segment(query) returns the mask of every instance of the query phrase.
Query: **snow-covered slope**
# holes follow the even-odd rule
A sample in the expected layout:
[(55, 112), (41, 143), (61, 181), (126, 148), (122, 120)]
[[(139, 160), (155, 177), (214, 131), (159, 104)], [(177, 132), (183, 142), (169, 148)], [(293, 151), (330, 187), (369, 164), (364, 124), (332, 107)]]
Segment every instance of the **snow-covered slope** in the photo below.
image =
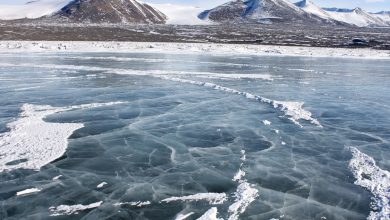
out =
[(314, 14), (324, 19), (331, 21), (336, 21), (349, 24), (354, 25), (361, 27), (368, 26), (384, 26), (388, 25), (386, 19), (390, 20), (390, 16), (386, 16), (386, 13), (380, 14), (372, 14), (367, 12), (360, 8), (352, 9), (326, 8), (321, 8), (313, 3), (311, 0), (303, 0), (294, 4), (299, 7), (307, 13)]
[(295, 3), (296, 6), (309, 13), (314, 14), (322, 18), (327, 19), (331, 19), (331, 16), (324, 10), (318, 6), (313, 3), (312, 1), (308, 0), (305, 0)]
[(374, 16), (380, 19), (385, 23), (388, 25), (386, 26), (390, 26), (390, 11), (384, 11), (380, 12), (372, 14)]
[(198, 18), (198, 14), (202, 12), (203, 10), (204, 9), (198, 7), (187, 5), (180, 5), (167, 3), (163, 4), (157, 4), (147, 3), (150, 5), (163, 13), (167, 16), (167, 24), (186, 25), (201, 25), (210, 24), (210, 22), (203, 20), (202, 20)]
[(23, 5), (0, 5), (0, 20), (10, 20), (27, 18), (32, 19), (50, 15), (57, 12), (63, 8), (63, 7), (71, 2), (71, 0), (38, 0), (27, 3)]
[(341, 10), (332, 11), (328, 11), (328, 12), (332, 17), (333, 19), (352, 24), (360, 27), (369, 26), (386, 26), (387, 24), (381, 20), (381, 19), (374, 15), (367, 12), (360, 8), (357, 8), (349, 12), (347, 10), (339, 11)]
[(326, 22), (326, 20), (314, 14), (308, 13), (287, 0), (236, 0), (224, 4), (215, 8), (205, 11), (199, 14), (199, 18), (206, 20), (207, 19), (212, 21), (221, 22), (242, 21), (261, 22), (261, 23), (265, 22), (269, 23), (274, 22), (308, 23), (319, 23)]

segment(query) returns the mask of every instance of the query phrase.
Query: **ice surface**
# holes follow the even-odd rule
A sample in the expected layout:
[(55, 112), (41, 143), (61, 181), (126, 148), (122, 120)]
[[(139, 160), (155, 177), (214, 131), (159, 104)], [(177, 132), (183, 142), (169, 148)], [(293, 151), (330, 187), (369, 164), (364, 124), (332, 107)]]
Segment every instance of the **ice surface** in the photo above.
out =
[[(383, 170), (389, 170), (388, 132), (389, 128), (389, 66), (387, 60), (357, 60), (347, 59), (232, 55), (137, 53), (1, 53), (1, 62), (14, 65), (0, 67), (0, 93), (0, 129), (3, 135), (15, 132), (8, 125), (23, 118), (20, 108), (24, 103), (34, 103), (34, 107), (47, 106), (40, 111), (35, 109), (36, 114), (64, 108), (69, 109), (42, 119), (49, 124), (78, 123), (84, 127), (72, 133), (71, 143), (66, 146), (66, 156), (38, 171), (15, 169), (0, 174), (0, 185), (2, 200), (0, 215), (6, 219), (21, 219), (39, 217), (48, 219), (58, 205), (72, 206), (77, 204), (86, 205), (98, 201), (103, 201), (99, 209), (90, 209), (59, 218), (84, 219), (126, 218), (131, 219), (172, 219), (192, 213), (187, 219), (196, 219), (213, 207), (217, 208), (215, 218), (230, 219), (347, 219), (362, 220), (379, 209), (370, 209), (372, 193), (362, 187), (351, 185), (351, 172), (348, 165), (351, 154), (343, 146), (358, 146), (376, 160), (376, 166)], [(83, 110), (71, 109), (72, 103), (106, 103), (121, 99), (127, 104), (111, 107)], [(192, 200), (201, 193), (226, 193), (226, 200), (220, 204), (210, 204), (208, 200)], [(273, 80), (213, 77), (213, 74), (271, 75)], [(295, 114), (318, 120), (325, 129), (310, 126), (311, 120), (297, 119), (304, 129), (289, 121)], [(41, 192), (16, 197), (16, 192), (35, 187)], [(26, 162), (26, 158), (18, 156), (18, 160), (6, 162), (11, 166)], [(161, 202), (165, 199), (184, 196), (192, 199)], [(274, 103), (280, 100), (294, 103), (280, 103), (275, 110)], [(14, 89), (41, 86), (18, 92)], [(96, 187), (104, 182), (110, 183), (100, 189)], [(273, 122), (270, 126), (263, 126), (263, 121)], [(332, 72), (337, 74), (329, 75), (321, 72)], [(0, 159), (7, 156), (0, 153)], [(17, 65), (22, 62), (29, 66)]]
[(363, 187), (370, 191), (374, 196), (372, 206), (373, 206), (373, 210), (368, 218), (370, 220), (390, 220), (390, 172), (379, 168), (376, 164), (375, 160), (371, 157), (361, 152), (355, 147), (348, 147), (352, 153), (353, 157), (350, 162), (349, 166), (354, 175), (356, 179), (355, 184)]
[(17, 120), (8, 124), (9, 132), (0, 134), (0, 159), (0, 172), (23, 168), (26, 169), (38, 170), (43, 166), (60, 157), (65, 153), (68, 143), (67, 139), (74, 131), (83, 127), (83, 124), (77, 123), (49, 123), (44, 121), (44, 117), (61, 112), (79, 109), (85, 109), (121, 104), (121, 102), (112, 102), (108, 103), (97, 103), (66, 107), (56, 107), (40, 105), (24, 104), (21, 108), (22, 112)]
[[(157, 77), (162, 76), (181, 76), (186, 75), (191, 76), (211, 78), (230, 79), (254, 79), (267, 80), (272, 81), (275, 77), (268, 74), (229, 74), (210, 72), (201, 72), (179, 71), (174, 71), (152, 70), (137, 70), (112, 68), (96, 67), (85, 66), (75, 65), (62, 65), (42, 64), (38, 65), (30, 63), (18, 64), (0, 63), (0, 67), (25, 67), (40, 68), (53, 69), (66, 70), (64, 69), (73, 70), (98, 71), (105, 71), (108, 73), (112, 73), (122, 75), (148, 76), (153, 76)], [(28, 88), (24, 88), (21, 90), (27, 90), (32, 89), (38, 87), (32, 87)]]
[[(312, 113), (308, 111), (303, 108), (304, 102), (279, 101), (273, 100), (263, 97), (246, 92), (242, 92), (237, 90), (215, 84), (213, 83), (197, 81), (171, 77), (161, 76), (161, 78), (177, 82), (187, 83), (195, 85), (207, 87), (211, 88), (225, 92), (244, 96), (248, 99), (260, 101), (260, 102), (270, 104), (275, 108), (279, 109), (284, 112), (287, 117), (296, 124), (302, 127), (298, 120), (305, 120), (317, 126), (322, 127), (319, 121), (312, 117)], [(268, 122), (264, 123), (268, 125)]]

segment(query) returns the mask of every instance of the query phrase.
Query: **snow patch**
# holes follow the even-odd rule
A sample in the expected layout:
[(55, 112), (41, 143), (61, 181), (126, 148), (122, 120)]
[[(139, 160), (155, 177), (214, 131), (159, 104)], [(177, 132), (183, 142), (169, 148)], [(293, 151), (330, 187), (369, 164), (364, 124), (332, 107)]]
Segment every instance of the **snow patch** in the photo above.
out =
[(229, 210), (230, 215), (228, 219), (229, 220), (237, 220), (239, 219), (239, 215), (245, 212), (247, 208), (259, 195), (258, 193), (259, 193), (257, 189), (253, 188), (253, 186), (246, 181), (248, 180), (244, 179), (244, 178), (246, 174), (242, 169), (243, 165), (246, 160), (246, 153), (245, 151), (241, 151), (242, 156), (241, 158), (242, 162), (240, 166), (240, 168), (236, 175), (234, 176), (233, 180), (239, 183), (239, 185), (237, 188), (236, 192), (234, 194), (235, 199), (233, 204), (229, 206)]
[(138, 201), (136, 202), (129, 202), (115, 203), (114, 206), (128, 205), (130, 206), (141, 207), (151, 205), (151, 202), (150, 201), (146, 201), (142, 202), (143, 201)]
[(70, 110), (94, 108), (119, 104), (124, 102), (111, 102), (109, 103), (98, 103), (88, 104), (66, 107), (54, 107), (46, 105), (42, 105), (24, 104), (21, 108), (22, 112), (17, 120), (8, 124), (9, 132), (0, 134), (0, 155), (4, 155), (0, 159), (0, 172), (18, 169), (28, 169), (37, 170), (54, 160), (60, 157), (65, 153), (68, 143), (67, 139), (74, 131), (83, 127), (82, 123), (53, 123), (45, 122), (44, 118), (50, 115)]
[(365, 188), (369, 191), (374, 195), (372, 206), (372, 210), (367, 220), (386, 220), (390, 219), (390, 172), (385, 170), (380, 169), (376, 164), (375, 160), (371, 157), (361, 152), (355, 147), (348, 147), (353, 156), (349, 164), (349, 166), (353, 174), (356, 179), (355, 184)]
[(98, 189), (100, 189), (107, 185), (109, 183), (105, 182), (103, 182), (98, 185), (97, 186)]
[(213, 207), (211, 208), (203, 215), (199, 218), (196, 220), (222, 220), (224, 219), (217, 218), (218, 210), (216, 207)]
[(59, 180), (62, 176), (63, 175), (59, 175), (55, 177), (54, 176), (52, 180), (54, 181)]
[(19, 196), (23, 196), (36, 193), (41, 191), (40, 189), (36, 188), (30, 188), (32, 189), (27, 189), (16, 193), (18, 194), (15, 195)]
[(32, 1), (23, 5), (8, 5), (4, 4), (0, 5), (0, 20), (8, 20), (28, 18), (31, 19), (39, 18), (41, 17), (50, 15), (57, 12), (73, 0), (38, 0), (36, 1)]
[(274, 108), (278, 108), (285, 113), (285, 115), (289, 117), (290, 120), (301, 127), (303, 127), (299, 122), (299, 120), (304, 120), (308, 121), (317, 126), (322, 127), (319, 121), (316, 119), (312, 117), (312, 113), (308, 111), (303, 108), (304, 102), (300, 102), (282, 101), (272, 101), (273, 103)]
[(172, 197), (162, 200), (162, 202), (171, 203), (169, 202), (182, 201), (199, 201), (204, 200), (209, 202), (209, 204), (215, 204), (213, 205), (219, 204), (223, 204), (226, 200), (227, 202), (227, 195), (224, 193), (200, 193), (192, 195), (179, 197)]
[(62, 205), (55, 207), (50, 207), (49, 210), (53, 213), (49, 216), (55, 216), (72, 215), (79, 214), (79, 212), (87, 210), (94, 209), (99, 207), (104, 203), (101, 201), (99, 202), (94, 203), (87, 205), (81, 205), (81, 204), (69, 206), (70, 205)]
[(193, 212), (191, 212), (187, 214), (178, 214), (175, 218), (175, 220), (184, 220), (193, 215), (194, 214), (196, 213)]
[(263, 122), (262, 120), (263, 124), (267, 126), (273, 124), (271, 122), (267, 120), (263, 120)]
[(181, 54), (186, 54), (241, 55), (254, 55), (294, 56), (317, 57), (343, 57), (363, 59), (390, 59), (389, 51), (364, 48), (350, 49), (352, 48), (330, 48), (310, 47), (288, 46), (258, 45), (213, 44), (207, 43), (160, 43), (138, 42), (98, 42), (94, 41), (87, 42), (39, 41), (0, 41), (0, 53), (11, 52), (57, 52), (106, 52), (121, 53), (125, 52), (140, 53), (160, 53)]

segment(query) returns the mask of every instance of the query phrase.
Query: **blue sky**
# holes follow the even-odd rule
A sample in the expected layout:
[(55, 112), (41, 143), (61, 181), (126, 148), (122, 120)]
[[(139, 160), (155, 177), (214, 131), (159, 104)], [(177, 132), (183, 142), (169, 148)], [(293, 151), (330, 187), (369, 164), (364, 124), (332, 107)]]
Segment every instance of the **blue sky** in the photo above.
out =
[[(369, 11), (379, 11), (383, 10), (390, 11), (390, 0), (312, 0), (318, 5), (324, 7), (336, 7), (351, 8), (360, 7)], [(210, 7), (218, 5), (225, 2), (230, 0), (144, 0), (142, 1), (153, 3), (172, 3), (187, 4), (199, 6), (204, 7)], [(32, 0), (0, 0), (0, 4), (22, 4), (26, 2)], [(289, 1), (295, 2), (294, 0)], [(298, 1), (300, 0), (295, 0)]]

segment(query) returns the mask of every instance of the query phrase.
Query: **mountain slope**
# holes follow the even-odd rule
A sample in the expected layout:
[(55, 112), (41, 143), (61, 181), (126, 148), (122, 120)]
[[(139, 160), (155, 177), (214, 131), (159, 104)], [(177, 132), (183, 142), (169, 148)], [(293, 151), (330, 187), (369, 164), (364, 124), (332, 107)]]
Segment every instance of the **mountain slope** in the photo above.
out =
[(165, 23), (166, 19), (167, 19), (165, 15), (147, 4), (139, 2), (135, 0), (74, 0), (63, 8), (57, 13), (53, 17), (67, 20), (73, 22), (108, 23), (156, 23), (160, 24)]
[(308, 13), (286, 0), (236, 0), (224, 4), (215, 8), (203, 12), (197, 16), (201, 19), (208, 19), (215, 22), (230, 22), (234, 21), (243, 22), (280, 22), (303, 23), (327, 23), (328, 21), (314, 14)]
[(295, 3), (295, 5), (308, 13), (310, 13), (318, 16), (324, 19), (332, 19), (329, 13), (328, 13), (324, 10), (313, 3), (312, 1), (308, 0), (305, 0)]
[(40, 0), (36, 1), (32, 1), (27, 3), (23, 5), (0, 5), (0, 20), (8, 20), (23, 19), (25, 18), (30, 19), (34, 19), (39, 18), (44, 16), (48, 16), (59, 11), (66, 5), (70, 3), (70, 0)]
[(162, 24), (166, 22), (167, 17), (162, 13), (149, 5), (145, 3), (141, 3), (135, 0), (35, 0), (22, 5), (16, 6), (0, 6), (0, 19), (4, 20), (27, 19), (36, 19), (51, 22), (65, 21), (69, 22), (86, 23), (150, 23)]
[(384, 13), (378, 14), (372, 14), (365, 11), (360, 8), (352, 9), (326, 8), (321, 8), (317, 6), (310, 0), (303, 0), (294, 4), (303, 10), (308, 13), (316, 15), (324, 19), (336, 21), (353, 25), (361, 27), (368, 26), (386, 26), (387, 24), (386, 19), (390, 17)]

